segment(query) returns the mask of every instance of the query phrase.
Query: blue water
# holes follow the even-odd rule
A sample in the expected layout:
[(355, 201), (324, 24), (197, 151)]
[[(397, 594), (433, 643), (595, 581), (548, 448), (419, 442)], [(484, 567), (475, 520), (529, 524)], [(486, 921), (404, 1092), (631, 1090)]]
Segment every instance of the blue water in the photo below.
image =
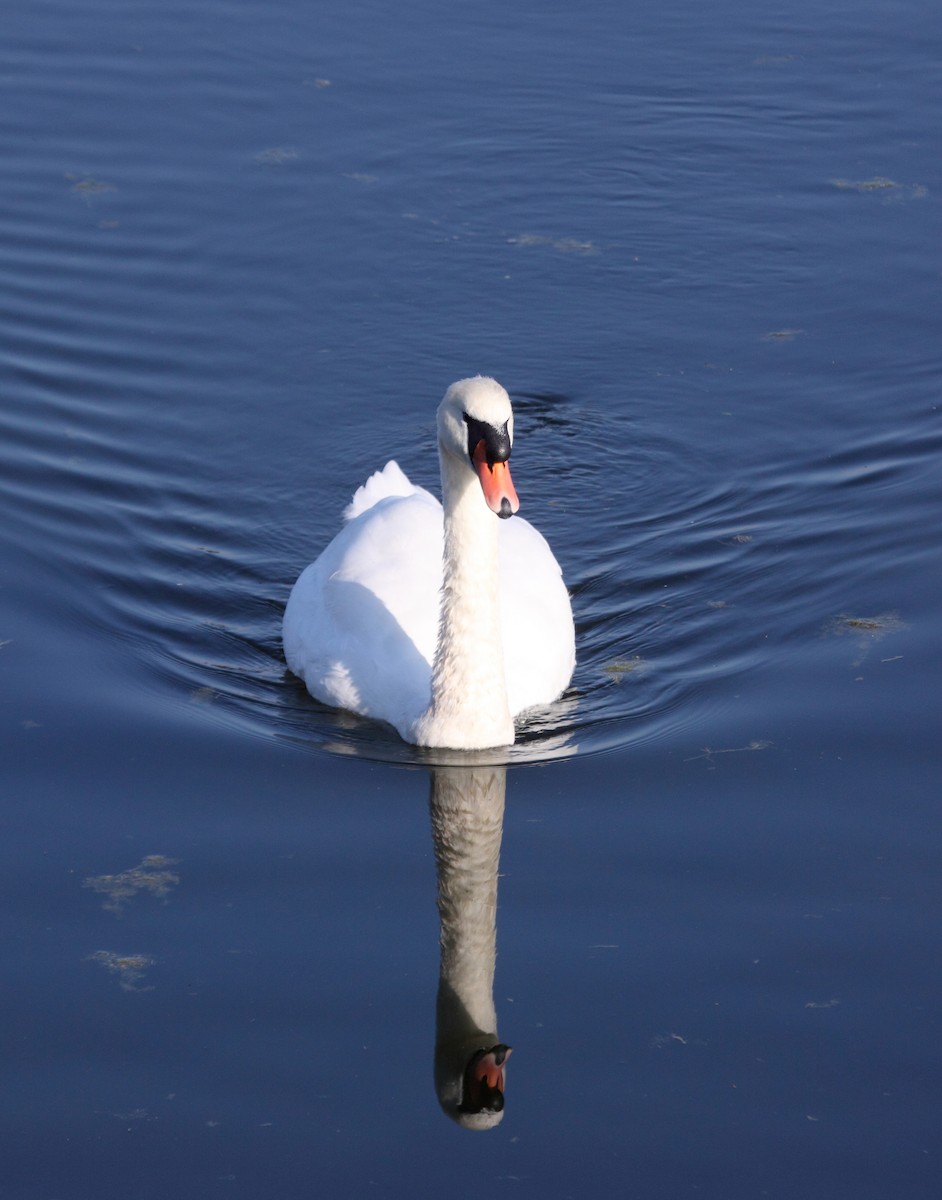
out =
[[(0, 684), (4, 1058), (0, 1192), (3, 1198), (514, 1195), (917, 1200), (938, 1195), (940, 916), (940, 314), (942, 37), (932, 7), (912, 0), (819, 6), (554, 4), (401, 4), (12, 2), (4, 11), (0, 90)], [(494, 1001), (501, 1039), (513, 1046), (502, 1122), (485, 1134), (460, 1129), (440, 1110), (433, 1077), (440, 935), (428, 765), (387, 730), (321, 709), (285, 670), (278, 631), (291, 583), (334, 533), (351, 492), (389, 457), (435, 489), (434, 408), (450, 381), (478, 371), (499, 377), (515, 399), (514, 477), (525, 514), (550, 539), (573, 595), (579, 661), (570, 693), (526, 726), (508, 761), (499, 873)]]

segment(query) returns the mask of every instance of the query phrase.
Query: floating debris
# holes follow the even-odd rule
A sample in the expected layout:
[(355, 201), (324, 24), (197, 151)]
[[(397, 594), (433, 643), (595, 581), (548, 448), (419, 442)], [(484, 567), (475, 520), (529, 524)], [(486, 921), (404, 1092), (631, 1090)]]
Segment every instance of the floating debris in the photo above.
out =
[(720, 755), (747, 752), (763, 751), (771, 747), (774, 742), (755, 739), (745, 746), (729, 748), (714, 749), (710, 747), (704, 747), (701, 754), (683, 760), (688, 762), (697, 760), (705, 757), (711, 764), (714, 757)]
[(864, 630), (870, 632), (875, 632), (883, 630), (883, 626), (880, 620), (872, 618), (848, 618), (842, 618), (842, 625), (835, 632), (839, 633), (851, 630)]
[(585, 242), (570, 238), (556, 239), (545, 236), (525, 233), (508, 239), (508, 243), (522, 247), (547, 246), (561, 253), (587, 255), (597, 255), (599, 251), (598, 247), (590, 241)]
[(806, 332), (802, 329), (796, 328), (786, 328), (781, 330), (771, 331), (764, 334), (761, 339), (764, 342), (781, 342), (792, 341), (797, 337), (801, 336)]
[(102, 908), (120, 915), (125, 904), (140, 892), (148, 892), (158, 898), (165, 898), (173, 887), (179, 883), (179, 874), (169, 869), (179, 861), (158, 854), (144, 857), (139, 865), (122, 872), (86, 878), (82, 886), (108, 896)]
[(856, 641), (860, 654), (851, 665), (856, 668), (861, 665), (872, 647), (888, 635), (906, 630), (909, 626), (901, 620), (897, 612), (886, 612), (872, 617), (853, 616), (849, 614), (840, 614), (826, 625), (823, 632), (825, 636), (851, 636)]
[(604, 672), (617, 682), (626, 676), (644, 670), (647, 664), (642, 657), (637, 655), (627, 659), (617, 659), (603, 666)]
[(893, 189), (899, 188), (901, 185), (895, 181), (884, 177), (875, 177), (869, 180), (855, 181), (840, 178), (830, 180), (833, 186), (842, 190), (852, 190), (860, 192)]
[(291, 147), (273, 147), (261, 152), (255, 156), (255, 161), (261, 164), (270, 165), (282, 165), (287, 162), (295, 160), (299, 157), (297, 150)]
[(689, 1045), (703, 1046), (707, 1044), (700, 1039), (693, 1039), (675, 1032), (656, 1033), (650, 1040), (652, 1047), (659, 1050), (674, 1045), (688, 1046)]
[(903, 184), (888, 178), (877, 176), (870, 179), (857, 181), (840, 178), (830, 180), (831, 185), (840, 190), (855, 191), (859, 193), (882, 192), (891, 193), (886, 198), (888, 202), (894, 200), (922, 199), (928, 196), (929, 190), (925, 185), (915, 184), (911, 185)]
[(156, 960), (144, 954), (121, 954), (104, 950), (99, 950), (88, 956), (87, 961), (97, 962), (111, 974), (116, 975), (122, 989), (128, 991), (145, 991), (154, 990), (150, 986), (143, 988), (139, 986), (146, 970), (155, 964)]
[(79, 177), (71, 173), (66, 173), (65, 178), (71, 182), (71, 192), (89, 202), (94, 198), (102, 194), (116, 190), (115, 185), (89, 176)]

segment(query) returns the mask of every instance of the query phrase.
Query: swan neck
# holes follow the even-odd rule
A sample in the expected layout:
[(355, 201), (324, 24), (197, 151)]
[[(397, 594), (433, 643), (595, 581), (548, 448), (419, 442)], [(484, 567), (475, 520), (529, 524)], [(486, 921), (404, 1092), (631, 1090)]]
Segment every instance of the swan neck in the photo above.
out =
[(498, 551), (499, 519), (487, 506), (478, 480), (469, 463), (461, 463), (442, 453), (442, 475), (444, 518), (443, 576), (438, 642), (431, 675), (431, 701), (427, 719), (434, 733), (425, 743), (459, 748), (483, 748), (513, 743), (513, 724), (508, 705), (501, 626)]
[(499, 859), (505, 796), (505, 768), (438, 768), (433, 772), (431, 794), (431, 820), (438, 877), (438, 902), (441, 952), (435, 1040), (439, 1051), (477, 1039), (497, 1041), (497, 1018), (493, 998), (493, 986), (496, 950), (496, 919)]

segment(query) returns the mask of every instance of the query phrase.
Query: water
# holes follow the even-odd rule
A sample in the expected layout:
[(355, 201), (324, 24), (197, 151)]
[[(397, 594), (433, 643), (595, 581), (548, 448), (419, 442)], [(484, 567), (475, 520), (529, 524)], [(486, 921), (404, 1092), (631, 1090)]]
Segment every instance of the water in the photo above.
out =
[[(635, 11), (615, 4), (466, 7), (201, 3), (185, 6), (50, 2), (7, 6), (0, 60), (3, 94), (0, 478), (5, 1054), (1, 1190), (7, 1197), (471, 1194), (871, 1198), (936, 1195), (939, 1057), (939, 453), (940, 37), (925, 5), (792, 6), (786, 16), (737, 3)], [(457, 866), (499, 896), (494, 1006), (499, 1038), (513, 1046), (503, 1120), (484, 1135), (460, 1130), (439, 1108), (434, 1073), (440, 934), (428, 767), (389, 732), (320, 709), (283, 669), (279, 617), (294, 577), (330, 538), (352, 489), (392, 455), (419, 484), (436, 486), (432, 412), (449, 381), (480, 370), (503, 380), (517, 406), (514, 475), (525, 513), (550, 539), (573, 593), (580, 657), (571, 693), (527, 727), (509, 759), (500, 853), (453, 808)], [(461, 945), (494, 935), (460, 907), (444, 931)]]

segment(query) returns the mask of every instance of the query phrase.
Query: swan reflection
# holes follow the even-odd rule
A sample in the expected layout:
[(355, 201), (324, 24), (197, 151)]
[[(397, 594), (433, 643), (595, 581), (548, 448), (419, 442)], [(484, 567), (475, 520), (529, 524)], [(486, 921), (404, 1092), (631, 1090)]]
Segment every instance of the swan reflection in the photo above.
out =
[(435, 1082), (439, 1101), (446, 1114), (466, 1129), (491, 1129), (502, 1120), (507, 1059), (512, 1051), (499, 1039), (493, 993), (495, 960), (498, 869), (505, 796), (506, 769), (502, 766), (452, 766), (431, 768), (430, 811), (437, 870), (441, 957), (436, 1011)]

